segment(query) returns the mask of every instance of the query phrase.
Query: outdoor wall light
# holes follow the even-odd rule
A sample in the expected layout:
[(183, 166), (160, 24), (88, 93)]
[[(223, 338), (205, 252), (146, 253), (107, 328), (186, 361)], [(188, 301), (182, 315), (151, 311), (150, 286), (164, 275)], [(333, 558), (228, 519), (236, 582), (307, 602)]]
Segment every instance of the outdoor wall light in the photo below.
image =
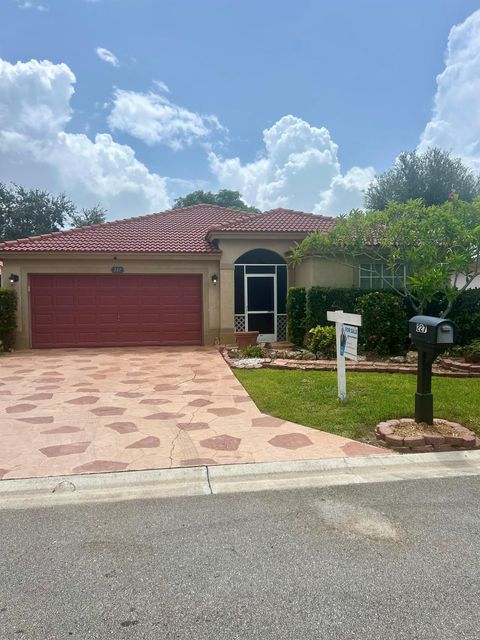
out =
[(216, 274), (212, 275), (211, 280), (213, 285), (217, 285), (218, 281), (218, 276), (219, 275)]
[(9, 281), (12, 285), (19, 281), (19, 277), (17, 274), (13, 274), (13, 272), (9, 277)]

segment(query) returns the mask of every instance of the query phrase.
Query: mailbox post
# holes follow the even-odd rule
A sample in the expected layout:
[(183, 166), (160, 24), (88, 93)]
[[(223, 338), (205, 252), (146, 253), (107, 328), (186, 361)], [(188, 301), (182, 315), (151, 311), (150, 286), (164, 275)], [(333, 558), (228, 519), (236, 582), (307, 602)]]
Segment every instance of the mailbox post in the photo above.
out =
[(419, 315), (411, 318), (409, 322), (410, 336), (418, 351), (417, 391), (415, 398), (415, 422), (433, 424), (433, 396), (431, 390), (432, 366), (435, 358), (454, 343), (454, 328), (451, 321), (435, 317)]

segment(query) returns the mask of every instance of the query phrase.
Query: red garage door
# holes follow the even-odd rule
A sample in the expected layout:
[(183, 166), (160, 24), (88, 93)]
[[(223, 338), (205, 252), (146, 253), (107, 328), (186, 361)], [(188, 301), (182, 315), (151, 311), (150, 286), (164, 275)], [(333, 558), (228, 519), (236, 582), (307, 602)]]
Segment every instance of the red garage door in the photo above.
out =
[(66, 347), (161, 345), (197, 345), (202, 343), (202, 275), (31, 275), (30, 277), (32, 337), (32, 348)]

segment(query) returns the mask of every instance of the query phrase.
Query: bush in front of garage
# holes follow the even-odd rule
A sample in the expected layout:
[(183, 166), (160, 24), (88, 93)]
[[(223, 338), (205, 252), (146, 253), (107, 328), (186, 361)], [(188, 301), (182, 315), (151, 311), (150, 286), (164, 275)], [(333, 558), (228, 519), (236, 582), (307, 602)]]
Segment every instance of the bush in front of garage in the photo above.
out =
[(0, 348), (4, 351), (9, 351), (13, 348), (15, 341), (16, 321), (17, 299), (14, 289), (0, 288)]

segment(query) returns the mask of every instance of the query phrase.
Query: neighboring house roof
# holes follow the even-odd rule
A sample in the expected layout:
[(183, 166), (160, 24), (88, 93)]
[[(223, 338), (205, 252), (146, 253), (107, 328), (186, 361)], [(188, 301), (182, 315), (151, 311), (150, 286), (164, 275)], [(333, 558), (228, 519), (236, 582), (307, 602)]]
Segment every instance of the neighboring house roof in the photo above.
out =
[(335, 219), (283, 209), (277, 209), (264, 213), (253, 213), (211, 205), (194, 205), (188, 207), (95, 225), (0, 243), (0, 252), (119, 252), (186, 253), (221, 253), (219, 249), (210, 239), (213, 232), (276, 232), (307, 233), (318, 230), (325, 231), (334, 224)]

